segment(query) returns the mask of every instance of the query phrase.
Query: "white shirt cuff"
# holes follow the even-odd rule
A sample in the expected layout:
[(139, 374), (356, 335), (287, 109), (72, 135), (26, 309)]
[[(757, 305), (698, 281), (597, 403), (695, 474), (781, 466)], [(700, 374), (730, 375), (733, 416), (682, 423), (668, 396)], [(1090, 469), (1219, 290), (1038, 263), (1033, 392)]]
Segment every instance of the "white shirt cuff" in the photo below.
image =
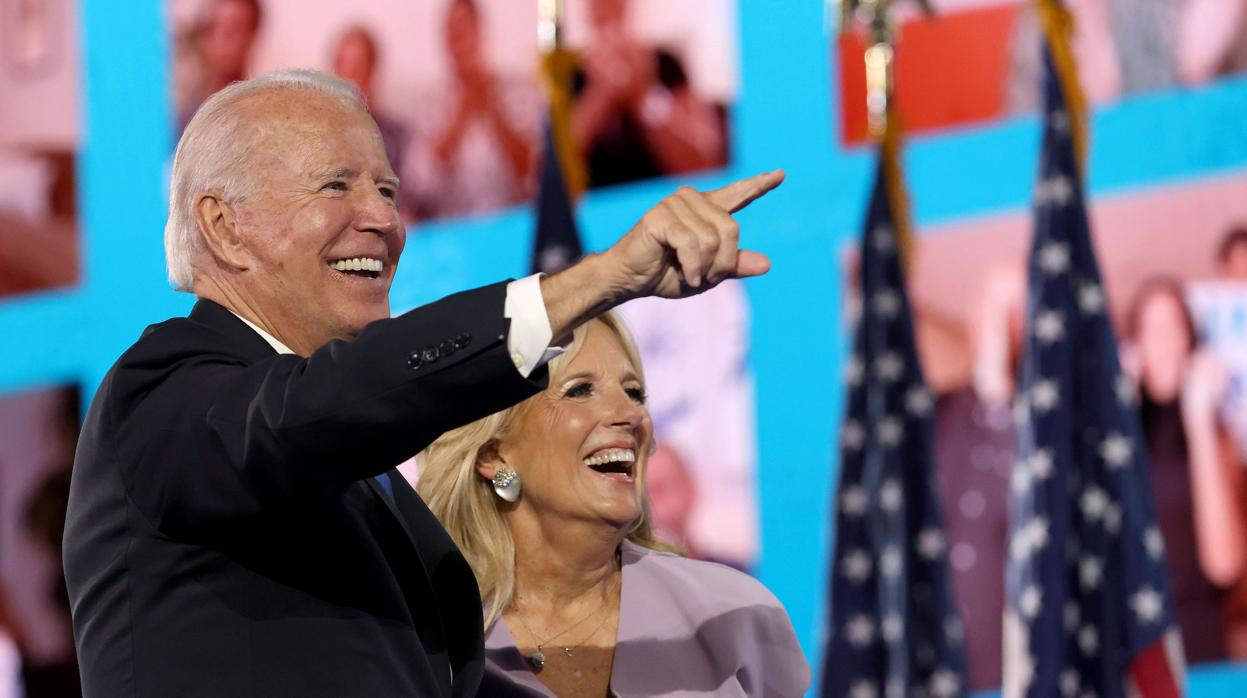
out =
[(504, 307), (504, 316), (511, 320), (507, 341), (508, 348), (513, 362), (522, 376), (526, 378), (534, 371), (565, 351), (565, 347), (550, 346), (553, 336), (540, 287), (540, 273), (508, 283)]

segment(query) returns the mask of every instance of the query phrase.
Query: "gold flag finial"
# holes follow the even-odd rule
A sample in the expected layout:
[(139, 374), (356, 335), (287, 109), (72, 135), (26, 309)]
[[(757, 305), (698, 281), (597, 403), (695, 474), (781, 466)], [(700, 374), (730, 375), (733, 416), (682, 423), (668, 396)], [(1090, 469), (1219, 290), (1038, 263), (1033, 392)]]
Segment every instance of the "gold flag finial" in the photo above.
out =
[[(897, 39), (896, 25), (892, 10), (894, 6), (906, 0), (839, 0), (839, 21), (841, 34), (851, 32), (857, 26), (864, 26), (867, 32), (867, 48), (865, 53), (868, 121), (870, 134), (877, 139), (883, 139), (887, 128), (891, 97), (894, 85), (893, 74), (894, 45)], [(927, 16), (934, 14), (929, 0), (908, 0), (918, 5)]]
[(560, 47), (562, 43), (562, 0), (538, 0), (538, 44), (542, 53), (548, 53)]
[(570, 195), (575, 199), (587, 188), (588, 176), (583, 159), (576, 145), (571, 127), (571, 119), (573, 107), (572, 85), (576, 67), (575, 55), (564, 47), (563, 20), (564, 4), (562, 0), (538, 0), (538, 42), (540, 50), (540, 69), (542, 83), (548, 102), (549, 125), (563, 176)]

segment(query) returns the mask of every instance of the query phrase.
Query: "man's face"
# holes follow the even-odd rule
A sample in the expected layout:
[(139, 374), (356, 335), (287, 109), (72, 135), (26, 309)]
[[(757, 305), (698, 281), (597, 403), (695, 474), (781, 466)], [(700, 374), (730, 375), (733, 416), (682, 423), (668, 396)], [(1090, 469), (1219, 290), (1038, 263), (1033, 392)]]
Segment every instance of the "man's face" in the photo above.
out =
[(333, 70), (335, 74), (354, 83), (360, 89), (365, 91), (370, 90), (374, 69), (372, 52), (365, 38), (358, 34), (351, 34), (342, 41), (334, 58)]
[(311, 350), (330, 340), (352, 338), (369, 323), (390, 316), (388, 293), (406, 237), (393, 201), (398, 186), (374, 122), (368, 115), (333, 98), (301, 91), (283, 91), (258, 97), (246, 107), (256, 130), (256, 145), (245, 167), (261, 179), (254, 194), (236, 206), (238, 231), (253, 261), (239, 279), (257, 306), (256, 310), (280, 337), (296, 338)]
[(200, 43), (204, 59), (211, 72), (231, 79), (245, 74), (258, 23), (254, 9), (246, 3), (235, 0), (218, 0), (211, 9)]

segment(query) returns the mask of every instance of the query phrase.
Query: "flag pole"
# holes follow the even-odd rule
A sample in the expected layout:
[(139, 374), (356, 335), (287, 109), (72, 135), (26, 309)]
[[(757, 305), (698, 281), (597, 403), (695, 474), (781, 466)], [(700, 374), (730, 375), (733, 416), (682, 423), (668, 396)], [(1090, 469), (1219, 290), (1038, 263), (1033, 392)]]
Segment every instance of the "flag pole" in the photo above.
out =
[[(883, 170), (885, 187), (894, 212), (893, 224), (903, 270), (908, 271), (912, 254), (912, 236), (909, 213), (909, 201), (901, 173), (900, 160), (901, 135), (903, 130), (893, 97), (895, 81), (894, 70), (895, 46), (899, 38), (892, 5), (902, 0), (840, 0), (840, 30), (842, 34), (853, 33), (860, 25), (866, 28), (867, 47), (864, 55), (866, 74), (868, 128), (871, 139), (879, 144), (880, 166)], [(934, 15), (929, 0), (914, 0), (927, 16)]]
[(541, 80), (549, 107), (549, 120), (555, 147), (564, 180), (571, 196), (576, 199), (587, 187), (587, 174), (571, 130), (572, 96), (572, 81), (575, 70), (575, 55), (565, 47), (564, 30), (564, 0), (538, 0), (538, 17), (537, 34), (540, 54)]

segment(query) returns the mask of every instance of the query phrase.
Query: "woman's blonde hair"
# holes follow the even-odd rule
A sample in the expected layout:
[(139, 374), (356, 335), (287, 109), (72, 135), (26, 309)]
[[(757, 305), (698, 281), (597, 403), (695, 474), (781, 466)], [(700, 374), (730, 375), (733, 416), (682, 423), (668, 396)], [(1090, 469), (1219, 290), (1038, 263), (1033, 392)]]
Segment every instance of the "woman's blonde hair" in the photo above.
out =
[[(514, 592), (515, 543), (510, 530), (499, 508), (500, 499), (494, 494), (492, 483), (477, 473), (477, 466), (483, 453), (495, 447), (534, 398), (446, 433), (420, 453), (418, 492), (464, 554), (477, 578), (483, 605), (488, 611), (484, 624), (488, 628), (511, 602)], [(656, 539), (652, 529), (648, 494), (642, 497), (642, 511), (626, 535), (626, 539), (641, 546), (678, 553), (674, 547)], [(618, 339), (642, 383), (644, 379), (638, 350), (630, 334), (617, 315), (608, 312), (593, 320), (603, 323)], [(549, 370), (552, 377), (558, 374), (582, 348), (588, 327), (587, 323), (574, 331), (573, 340), (567, 351), (550, 362)], [(654, 449), (651, 443), (643, 446), (646, 457)], [(644, 468), (638, 468), (638, 475), (644, 483)]]

